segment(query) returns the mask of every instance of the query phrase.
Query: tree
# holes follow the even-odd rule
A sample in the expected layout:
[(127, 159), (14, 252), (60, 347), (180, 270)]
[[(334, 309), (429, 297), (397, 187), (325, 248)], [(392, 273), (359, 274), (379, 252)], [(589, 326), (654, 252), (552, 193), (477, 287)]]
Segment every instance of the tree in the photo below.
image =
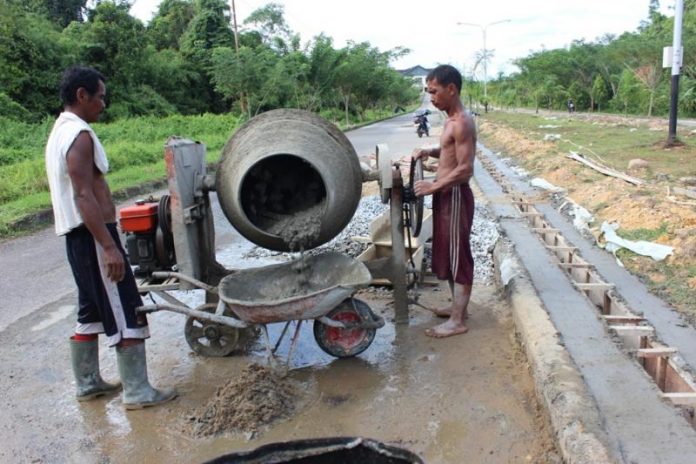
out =
[(648, 116), (652, 116), (653, 108), (654, 107), (655, 93), (660, 83), (662, 75), (662, 69), (656, 65), (651, 64), (640, 67), (634, 70), (632, 70), (636, 78), (645, 88), (649, 95), (649, 100), (647, 114)]
[(28, 13), (16, 3), (0, 0), (0, 7), (4, 13), (0, 17), (0, 89), (14, 102), (39, 118), (44, 114), (56, 111), (59, 107), (57, 92), (60, 76), (66, 64), (67, 50), (63, 48), (58, 27), (46, 18), (34, 13)]
[(168, 48), (170, 49), (179, 50), (179, 41), (187, 29), (195, 14), (195, 9), (193, 3), (189, 0), (164, 0), (159, 6), (157, 12), (151, 21), (148, 27), (148, 33), (156, 48), (160, 50)]
[(594, 111), (595, 105), (597, 105), (599, 111), (601, 111), (601, 103), (606, 99), (608, 95), (606, 82), (603, 79), (601, 74), (597, 74), (594, 79), (590, 94), (591, 100), (591, 106), (590, 104), (591, 111)]

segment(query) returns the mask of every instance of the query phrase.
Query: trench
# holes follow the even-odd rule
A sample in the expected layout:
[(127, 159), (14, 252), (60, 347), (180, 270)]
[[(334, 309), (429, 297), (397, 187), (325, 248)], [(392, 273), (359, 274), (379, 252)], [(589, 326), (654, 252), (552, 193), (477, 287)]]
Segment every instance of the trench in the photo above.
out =
[(553, 260), (569, 279), (575, 288), (589, 299), (613, 340), (634, 358), (650, 377), (659, 390), (661, 397), (671, 402), (682, 414), (691, 426), (696, 429), (696, 421), (694, 411), (696, 404), (696, 382), (687, 365), (678, 356), (678, 347), (670, 346), (659, 339), (649, 321), (626, 303), (625, 299), (616, 289), (614, 284), (605, 280), (597, 271), (594, 265), (581, 255), (577, 247), (571, 245), (559, 230), (551, 226), (543, 214), (535, 206), (532, 200), (517, 190), (497, 168), (492, 161), (482, 154), (479, 158), (481, 163), (502, 189), (515, 209), (527, 222), (531, 231), (535, 234), (552, 256)]

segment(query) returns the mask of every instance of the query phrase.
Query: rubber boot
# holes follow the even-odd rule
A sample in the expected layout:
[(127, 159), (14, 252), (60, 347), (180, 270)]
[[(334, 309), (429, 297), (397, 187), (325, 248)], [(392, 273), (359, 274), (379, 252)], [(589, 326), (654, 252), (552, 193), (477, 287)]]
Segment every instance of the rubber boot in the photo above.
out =
[(119, 370), (123, 384), (123, 390), (122, 401), (126, 410), (140, 409), (164, 403), (173, 399), (177, 396), (176, 390), (172, 389), (157, 390), (150, 385), (148, 379), (145, 346), (144, 342), (137, 344), (123, 347), (117, 346), (116, 349), (118, 365)]
[(93, 399), (97, 397), (117, 392), (122, 388), (120, 383), (113, 384), (105, 382), (101, 377), (99, 368), (98, 345), (97, 340), (83, 341), (76, 341), (72, 339), (70, 341), (72, 365), (77, 387), (76, 395), (77, 401), (85, 401)]

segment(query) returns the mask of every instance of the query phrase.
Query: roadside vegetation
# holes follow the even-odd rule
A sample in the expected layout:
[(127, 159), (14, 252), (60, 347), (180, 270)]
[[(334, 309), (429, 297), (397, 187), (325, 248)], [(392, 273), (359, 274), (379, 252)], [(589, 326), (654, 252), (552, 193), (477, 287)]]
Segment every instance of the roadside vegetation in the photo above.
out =
[[(629, 115), (667, 115), (669, 110), (671, 69), (662, 67), (663, 46), (672, 45), (673, 19), (659, 13), (659, 0), (643, 0), (635, 3), (637, 8), (646, 8), (646, 19), (639, 24), (636, 31), (615, 35), (607, 34), (592, 41), (577, 40), (562, 48), (536, 51), (514, 61), (520, 71), (507, 76), (501, 76), (488, 83), (488, 98), (492, 106), (525, 107), (535, 109), (565, 109), (568, 99), (572, 99), (578, 111), (598, 111)], [(680, 84), (679, 116), (696, 116), (696, 0), (685, 0), (682, 37), (684, 53)], [(481, 85), (470, 86), (469, 95), (473, 104), (482, 103)]]
[(411, 108), (418, 102), (419, 90), (390, 66), (391, 61), (409, 51), (399, 48), (382, 52), (365, 41), (337, 48), (330, 37), (322, 35), (305, 40), (288, 28), (282, 6), (272, 2), (256, 10), (241, 24), (236, 40), (231, 26), (229, 4), (226, 0), (163, 0), (147, 26), (129, 14), (130, 0), (0, 0), (0, 123), (0, 238), (25, 232), (32, 222), (25, 219), (50, 207), (42, 153), (54, 119), (61, 109), (58, 93), (60, 76), (67, 67), (77, 64), (94, 66), (107, 77), (107, 108), (100, 123), (94, 126), (108, 153), (111, 169), (108, 182), (116, 193), (144, 184), (148, 185), (164, 178), (163, 147), (168, 137), (174, 135), (201, 141), (207, 145), (209, 162), (216, 161), (225, 142), (242, 122), (266, 110), (289, 107), (314, 111), (343, 128), (392, 115), (396, 108)]
[[(674, 246), (674, 254), (660, 262), (621, 249), (616, 255), (628, 269), (643, 280), (653, 292), (672, 304), (690, 318), (696, 319), (696, 200), (673, 193), (673, 187), (683, 187), (684, 178), (696, 177), (696, 132), (681, 130), (685, 146), (664, 149), (667, 127), (667, 119), (633, 118), (602, 114), (566, 114), (543, 111), (539, 113), (494, 111), (481, 118), (481, 139), (490, 149), (500, 152), (528, 172), (530, 177), (541, 177), (555, 185), (566, 189), (568, 197), (594, 214), (593, 233), (599, 240), (599, 226), (605, 221), (620, 224), (619, 235), (630, 240), (644, 240)], [(588, 158), (645, 181), (643, 185), (634, 185), (614, 177), (609, 177), (567, 157), (571, 150)], [(629, 169), (629, 161), (639, 159), (647, 161)], [(545, 140), (549, 134), (560, 137), (556, 140)]]

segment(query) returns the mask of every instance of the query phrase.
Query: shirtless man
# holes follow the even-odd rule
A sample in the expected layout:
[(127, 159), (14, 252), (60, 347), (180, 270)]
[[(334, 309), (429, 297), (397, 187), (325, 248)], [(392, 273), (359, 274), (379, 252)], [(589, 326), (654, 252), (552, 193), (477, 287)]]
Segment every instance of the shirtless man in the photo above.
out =
[(46, 167), (54, 213), (56, 234), (65, 237), (67, 256), (78, 289), (78, 314), (74, 335), (70, 337), (70, 348), (78, 402), (118, 392), (122, 385), (106, 383), (99, 373), (98, 334), (105, 333), (109, 346), (116, 346), (119, 371), (123, 385), (122, 403), (126, 409), (137, 409), (166, 402), (177, 396), (173, 389), (157, 390), (148, 383), (144, 341), (150, 335), (146, 317), (135, 310), (142, 303), (132, 271), (127, 264), (116, 226), (116, 210), (105, 176), (108, 169), (106, 154), (98, 138), (89, 124), (97, 121), (105, 107), (105, 77), (93, 68), (75, 67), (67, 70), (63, 76), (60, 92), (64, 108), (53, 126), (45, 151)]
[(425, 160), (430, 156), (440, 159), (435, 182), (419, 181), (414, 185), (417, 196), (433, 195), (433, 228), (432, 269), (438, 278), (449, 282), (452, 294), (452, 303), (449, 308), (435, 311), (437, 315), (450, 317), (447, 321), (426, 331), (427, 336), (441, 338), (468, 332), (466, 324), (467, 310), (472, 288), (474, 263), (470, 245), (470, 235), (474, 212), (474, 198), (468, 183), (473, 174), (473, 167), (476, 145), (476, 132), (474, 120), (465, 110), (460, 99), (462, 76), (453, 66), (441, 65), (432, 70), (426, 78), (427, 88), (433, 105), (446, 113), (447, 117), (440, 140), (440, 148), (418, 149), (411, 156)]

